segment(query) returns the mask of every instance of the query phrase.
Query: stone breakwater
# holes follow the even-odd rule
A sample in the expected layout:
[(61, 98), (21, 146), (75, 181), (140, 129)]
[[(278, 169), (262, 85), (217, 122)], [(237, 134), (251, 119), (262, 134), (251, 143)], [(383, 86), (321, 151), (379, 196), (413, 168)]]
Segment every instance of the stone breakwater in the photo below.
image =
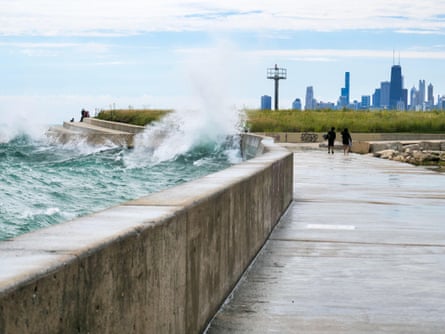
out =
[(415, 165), (445, 166), (445, 141), (424, 141), (426, 142), (409, 143), (397, 142), (373, 144), (372, 147), (372, 153), (375, 157), (408, 163)]

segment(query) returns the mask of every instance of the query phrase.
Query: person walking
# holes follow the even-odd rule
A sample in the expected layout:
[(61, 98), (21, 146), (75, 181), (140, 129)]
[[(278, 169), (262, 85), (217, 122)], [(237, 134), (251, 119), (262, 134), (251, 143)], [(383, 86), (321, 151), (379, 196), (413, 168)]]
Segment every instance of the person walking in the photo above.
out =
[(342, 137), (342, 141), (344, 153), (346, 155), (348, 154), (352, 145), (352, 138), (347, 127), (341, 133)]
[(335, 127), (332, 127), (330, 131), (327, 133), (328, 147), (328, 154), (330, 153), (334, 154), (334, 145), (336, 137)]

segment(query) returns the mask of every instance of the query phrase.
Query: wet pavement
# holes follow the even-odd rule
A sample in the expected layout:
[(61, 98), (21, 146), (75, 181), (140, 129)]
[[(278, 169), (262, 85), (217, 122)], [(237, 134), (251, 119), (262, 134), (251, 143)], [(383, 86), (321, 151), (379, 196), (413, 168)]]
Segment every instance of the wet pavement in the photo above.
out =
[(234, 292), (216, 316), (207, 330), (207, 334), (224, 333), (445, 333), (445, 175), (421, 167), (355, 154), (345, 156), (339, 151), (332, 155), (320, 150), (304, 150), (296, 148), (294, 159), (294, 200), (251, 267), (242, 278)]

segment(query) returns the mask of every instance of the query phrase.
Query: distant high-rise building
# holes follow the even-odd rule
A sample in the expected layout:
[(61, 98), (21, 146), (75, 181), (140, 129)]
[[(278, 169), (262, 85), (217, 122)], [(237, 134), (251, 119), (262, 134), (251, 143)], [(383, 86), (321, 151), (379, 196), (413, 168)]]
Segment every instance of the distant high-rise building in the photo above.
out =
[(408, 105), (408, 89), (402, 89), (402, 99), (399, 104), (398, 102), (398, 106), (397, 110), (406, 110)]
[(298, 98), (296, 98), (292, 104), (292, 109), (295, 110), (301, 110), (302, 108), (301, 100)]
[(311, 110), (315, 109), (315, 105), (313, 88), (312, 86), (308, 86), (306, 89), (305, 109), (306, 110)]
[(331, 102), (315, 101), (314, 104), (314, 109), (321, 110), (334, 110), (335, 108), (335, 103)]
[(439, 94), (438, 98), (438, 102), (437, 107), (439, 110), (445, 110), (445, 96), (442, 96), (442, 98)]
[(381, 89), (379, 88), (377, 88), (372, 96), (372, 106), (375, 108), (380, 108), (381, 102)]
[(396, 107), (401, 106), (400, 102), (403, 102), (403, 85), (402, 70), (400, 65), (393, 65), (391, 69), (390, 92), (390, 108), (393, 109), (399, 109)]
[(261, 97), (261, 110), (271, 110), (272, 103), (272, 99), (271, 96), (265, 95)]
[(410, 91), (410, 103), (411, 101), (410, 108), (412, 110), (417, 110), (419, 109), (420, 99), (420, 92), (415, 88), (417, 87), (413, 86)]
[(425, 80), (419, 80), (418, 98), (418, 105), (421, 105), (423, 108), (423, 105), (425, 101), (425, 95), (426, 97), (425, 90)]
[(339, 106), (342, 107), (348, 106), (350, 102), (350, 72), (345, 72), (345, 87), (341, 88), (341, 95), (339, 99)]
[(390, 82), (386, 81), (382, 82), (381, 81), (380, 92), (380, 106), (378, 107), (385, 109), (389, 108), (390, 102)]
[(371, 99), (369, 95), (364, 95), (360, 97), (362, 98), (361, 99), (360, 108), (363, 109), (369, 109), (370, 107), (370, 101)]
[(434, 100), (433, 89), (433, 85), (430, 83), (428, 86), (428, 91), (427, 89), (428, 95), (427, 100), (429, 108), (433, 108), (434, 106)]

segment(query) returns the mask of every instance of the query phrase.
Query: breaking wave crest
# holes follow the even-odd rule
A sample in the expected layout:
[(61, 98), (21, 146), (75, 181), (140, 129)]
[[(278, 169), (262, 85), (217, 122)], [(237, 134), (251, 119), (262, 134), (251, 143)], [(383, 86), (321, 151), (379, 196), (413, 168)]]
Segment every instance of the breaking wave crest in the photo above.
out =
[(81, 142), (62, 145), (52, 143), (43, 136), (32, 136), (19, 131), (10, 133), (0, 144), (0, 178), (2, 185), (0, 192), (0, 240), (10, 238), (40, 228), (72, 219), (87, 214), (188, 181), (225, 168), (241, 160), (236, 126), (229, 130), (222, 124), (207, 123), (193, 122), (186, 122), (183, 117), (191, 117), (173, 113), (163, 120), (151, 126), (136, 139), (135, 149), (131, 150), (119, 147), (94, 147)]

